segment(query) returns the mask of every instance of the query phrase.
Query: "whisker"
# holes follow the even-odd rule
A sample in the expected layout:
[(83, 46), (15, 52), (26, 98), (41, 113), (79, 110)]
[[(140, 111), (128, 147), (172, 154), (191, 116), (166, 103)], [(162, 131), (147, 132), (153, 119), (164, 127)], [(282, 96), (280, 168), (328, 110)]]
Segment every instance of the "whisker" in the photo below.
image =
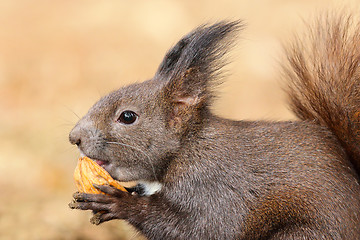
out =
[(67, 106), (65, 105), (64, 107), (69, 111), (75, 115), (78, 119), (79, 120), (82, 118), (73, 110)]
[(120, 145), (131, 148), (138, 151), (144, 155), (150, 160), (149, 163), (151, 165), (154, 177), (155, 177), (156, 181), (158, 181), (156, 174), (155, 169), (152, 163), (151, 164), (151, 159), (149, 155), (147, 153), (140, 149), (134, 146), (118, 142), (106, 142), (108, 141), (104, 142), (108, 144), (113, 144)]

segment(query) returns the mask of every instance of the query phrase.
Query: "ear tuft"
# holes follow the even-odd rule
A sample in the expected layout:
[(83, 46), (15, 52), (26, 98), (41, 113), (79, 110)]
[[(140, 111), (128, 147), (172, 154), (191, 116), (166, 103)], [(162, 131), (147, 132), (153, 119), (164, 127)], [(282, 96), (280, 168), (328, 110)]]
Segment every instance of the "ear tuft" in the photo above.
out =
[[(171, 49), (167, 53), (159, 67), (156, 76), (161, 77), (165, 81), (176, 81), (190, 75), (189, 73), (197, 73), (204, 77), (200, 83), (211, 82), (218, 74), (222, 67), (226, 65), (227, 61), (224, 60), (224, 56), (232, 46), (234, 42), (234, 35), (245, 26), (241, 21), (237, 21), (229, 22), (223, 21), (212, 25), (203, 25), (197, 28), (185, 36)], [(192, 81), (193, 84), (196, 81)]]
[(189, 114), (201, 118), (201, 113), (205, 111), (210, 104), (213, 97), (213, 87), (217, 86), (219, 77), (221, 70), (227, 63), (224, 58), (230, 47), (233, 46), (235, 33), (244, 27), (241, 21), (228, 22), (224, 21), (211, 25), (204, 25), (197, 28), (181, 39), (173, 48), (168, 51), (157, 72), (155, 77), (164, 83), (164, 91), (165, 101), (173, 105), (171, 116), (184, 122), (185, 119), (191, 119), (184, 115)]

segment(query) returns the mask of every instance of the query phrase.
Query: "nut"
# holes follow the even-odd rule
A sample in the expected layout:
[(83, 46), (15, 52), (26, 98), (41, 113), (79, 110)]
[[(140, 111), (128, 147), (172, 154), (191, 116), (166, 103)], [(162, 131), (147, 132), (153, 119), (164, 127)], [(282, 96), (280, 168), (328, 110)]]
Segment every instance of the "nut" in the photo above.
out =
[(94, 161), (87, 157), (79, 158), (77, 166), (74, 172), (74, 177), (75, 183), (77, 187), (80, 192), (95, 194), (104, 193), (94, 187), (93, 184), (102, 185), (109, 185), (114, 187), (122, 191), (126, 191), (124, 187), (118, 182), (111, 177), (109, 173)]

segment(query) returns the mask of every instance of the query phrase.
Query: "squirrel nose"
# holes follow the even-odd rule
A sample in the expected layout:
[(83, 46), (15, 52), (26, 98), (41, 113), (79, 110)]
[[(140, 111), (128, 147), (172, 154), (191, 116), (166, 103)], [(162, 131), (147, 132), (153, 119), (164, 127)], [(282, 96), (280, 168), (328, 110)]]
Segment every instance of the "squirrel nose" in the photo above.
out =
[(75, 145), (80, 146), (81, 142), (81, 137), (80, 128), (77, 126), (75, 126), (71, 131), (69, 135), (69, 140), (71, 144)]

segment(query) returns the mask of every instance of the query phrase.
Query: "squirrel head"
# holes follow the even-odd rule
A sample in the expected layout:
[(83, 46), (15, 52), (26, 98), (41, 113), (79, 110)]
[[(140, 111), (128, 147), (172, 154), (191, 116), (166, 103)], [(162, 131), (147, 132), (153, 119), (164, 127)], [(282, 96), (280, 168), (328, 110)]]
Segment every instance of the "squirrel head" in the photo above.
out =
[(232, 43), (234, 33), (243, 26), (240, 21), (234, 22), (220, 22), (210, 26), (201, 26), (184, 37), (171, 49), (167, 53), (153, 78), (145, 82), (130, 85), (113, 92), (99, 100), (77, 124), (70, 133), (69, 138), (71, 143), (78, 146), (82, 154), (97, 161), (116, 179), (122, 181), (147, 180), (147, 181), (158, 180), (171, 159), (182, 151), (183, 142), (191, 136), (196, 135), (209, 118), (210, 114), (209, 107), (214, 96), (213, 89), (218, 83), (220, 69), (225, 65), (223, 57)]

